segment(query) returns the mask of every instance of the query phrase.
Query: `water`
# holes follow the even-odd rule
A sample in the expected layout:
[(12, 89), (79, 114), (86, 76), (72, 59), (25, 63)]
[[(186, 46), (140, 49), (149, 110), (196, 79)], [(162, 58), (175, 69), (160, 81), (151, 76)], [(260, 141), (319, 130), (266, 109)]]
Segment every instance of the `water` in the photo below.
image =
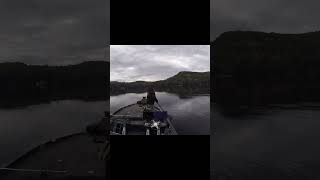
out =
[[(163, 109), (167, 111), (169, 115), (173, 117), (172, 123), (179, 135), (206, 135), (210, 134), (210, 96), (203, 95), (195, 96), (182, 97), (178, 95), (169, 93), (161, 92), (157, 92), (156, 95), (159, 102)], [(146, 97), (146, 93), (142, 93), (138, 94), (134, 93), (127, 93), (129, 94), (124, 94), (110, 97), (110, 112), (112, 113), (124, 106), (135, 103), (139, 100), (144, 96)]]
[(103, 117), (103, 113), (107, 108), (107, 102), (105, 101), (88, 102), (73, 100), (65, 100), (61, 101), (58, 101), (47, 104), (34, 105), (19, 109), (0, 109), (0, 166), (3, 166), (15, 159), (32, 148), (48, 140), (79, 132), (85, 130), (86, 125), (98, 121)]
[(213, 104), (213, 122), (212, 126), (213, 134), (211, 138), (211, 151), (212, 177), (217, 180), (222, 179), (320, 179), (319, 171), (320, 163), (320, 110), (308, 108), (288, 109), (268, 109), (263, 111), (262, 114), (250, 114), (240, 117), (228, 117), (222, 114), (217, 106)]

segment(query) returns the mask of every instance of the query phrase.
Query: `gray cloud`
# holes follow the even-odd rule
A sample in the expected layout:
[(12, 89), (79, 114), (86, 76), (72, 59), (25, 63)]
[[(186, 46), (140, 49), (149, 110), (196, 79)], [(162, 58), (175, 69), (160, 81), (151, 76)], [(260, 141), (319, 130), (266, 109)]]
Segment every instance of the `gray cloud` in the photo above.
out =
[(77, 63), (86, 60), (106, 60), (106, 48), (109, 43), (109, 24), (110, 20), (109, 13), (109, 0), (30, 0), (26, 1), (16, 0), (2, 0), (0, 3), (0, 20), (1, 24), (0, 33), (0, 62), (17, 61), (33, 64), (64, 64)]
[(122, 81), (129, 82), (141, 80), (148, 81), (152, 81), (165, 79), (174, 75), (181, 71), (198, 71), (202, 72), (206, 71), (210, 71), (210, 47), (202, 45), (138, 45), (131, 45), (127, 46), (123, 45), (110, 45), (110, 77), (111, 81)]
[(223, 32), (235, 30), (246, 30), (283, 33), (301, 33), (320, 30), (320, 21), (318, 21), (320, 14), (319, 8), (320, 4), (320, 1), (312, 0), (307, 1), (295, 0), (218, 0), (211, 0), (211, 18), (210, 22), (211, 34), (211, 40), (213, 40)]

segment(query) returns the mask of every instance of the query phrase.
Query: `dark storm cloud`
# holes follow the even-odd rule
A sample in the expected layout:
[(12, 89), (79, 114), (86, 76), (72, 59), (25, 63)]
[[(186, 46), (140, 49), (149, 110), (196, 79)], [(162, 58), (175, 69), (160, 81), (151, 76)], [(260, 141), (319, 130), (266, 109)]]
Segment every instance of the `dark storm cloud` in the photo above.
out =
[(211, 18), (210, 22), (211, 32), (211, 40), (213, 40), (223, 32), (237, 30), (246, 30), (283, 33), (301, 33), (320, 30), (320, 21), (317, 20), (320, 18), (320, 13), (319, 9), (320, 5), (320, 1), (312, 0), (307, 1), (295, 0), (211, 0)]
[(210, 46), (189, 45), (185, 46), (181, 45), (176, 46), (172, 45), (132, 45), (128, 46), (116, 45), (112, 45), (110, 48), (111, 59), (110, 60), (110, 77), (111, 81), (120, 81), (129, 82), (141, 80), (148, 81), (152, 81), (165, 79), (174, 75), (181, 71), (198, 71), (202, 72), (206, 71), (210, 71)]
[(64, 64), (77, 63), (86, 60), (105, 60), (107, 44), (109, 44), (109, 0), (30, 0), (26, 1), (16, 0), (2, 0), (0, 3), (0, 20), (1, 24), (0, 33), (0, 62), (19, 61), (31, 64)]

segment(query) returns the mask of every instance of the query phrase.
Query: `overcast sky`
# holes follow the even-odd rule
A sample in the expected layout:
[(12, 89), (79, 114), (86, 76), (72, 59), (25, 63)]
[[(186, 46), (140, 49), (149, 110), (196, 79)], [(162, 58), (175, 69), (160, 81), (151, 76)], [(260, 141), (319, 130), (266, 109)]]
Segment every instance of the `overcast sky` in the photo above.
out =
[(0, 33), (0, 62), (17, 61), (23, 62), (29, 64), (71, 64), (78, 63), (85, 60), (104, 60), (106, 57), (106, 47), (109, 42), (109, 0), (0, 0), (0, 20), (1, 24)]
[(110, 48), (111, 59), (110, 57), (110, 81), (116, 81), (129, 82), (141, 80), (146, 81), (151, 81), (162, 80), (172, 76), (181, 71), (194, 71), (201, 72), (210, 71), (210, 46), (188, 45), (132, 45), (128, 46), (118, 45), (112, 45)]
[(269, 32), (288, 33), (300, 33), (320, 30), (320, 13), (319, 9), (320, 5), (320, 0), (309, 0), (305, 1), (299, 0), (211, 0), (211, 18), (210, 22), (211, 30), (211, 40), (215, 39), (219, 35), (223, 32), (234, 30), (248, 30)]

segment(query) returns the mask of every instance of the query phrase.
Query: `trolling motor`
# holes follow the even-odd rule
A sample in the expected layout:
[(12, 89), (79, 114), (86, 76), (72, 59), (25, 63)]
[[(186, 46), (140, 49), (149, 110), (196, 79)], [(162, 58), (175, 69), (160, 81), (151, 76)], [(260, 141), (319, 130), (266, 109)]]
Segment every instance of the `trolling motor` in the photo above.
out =
[(145, 123), (146, 131), (146, 135), (161, 135), (160, 124), (160, 122), (158, 121), (152, 120), (152, 121), (148, 123), (149, 122)]
[[(163, 134), (164, 129), (167, 125), (164, 121), (167, 117), (167, 112), (165, 111), (159, 112), (161, 111), (155, 111), (157, 112), (152, 112), (152, 119), (147, 120), (147, 121), (144, 126), (146, 127), (146, 135), (161, 135), (162, 132)], [(149, 118), (151, 117), (149, 116), (148, 116)]]

